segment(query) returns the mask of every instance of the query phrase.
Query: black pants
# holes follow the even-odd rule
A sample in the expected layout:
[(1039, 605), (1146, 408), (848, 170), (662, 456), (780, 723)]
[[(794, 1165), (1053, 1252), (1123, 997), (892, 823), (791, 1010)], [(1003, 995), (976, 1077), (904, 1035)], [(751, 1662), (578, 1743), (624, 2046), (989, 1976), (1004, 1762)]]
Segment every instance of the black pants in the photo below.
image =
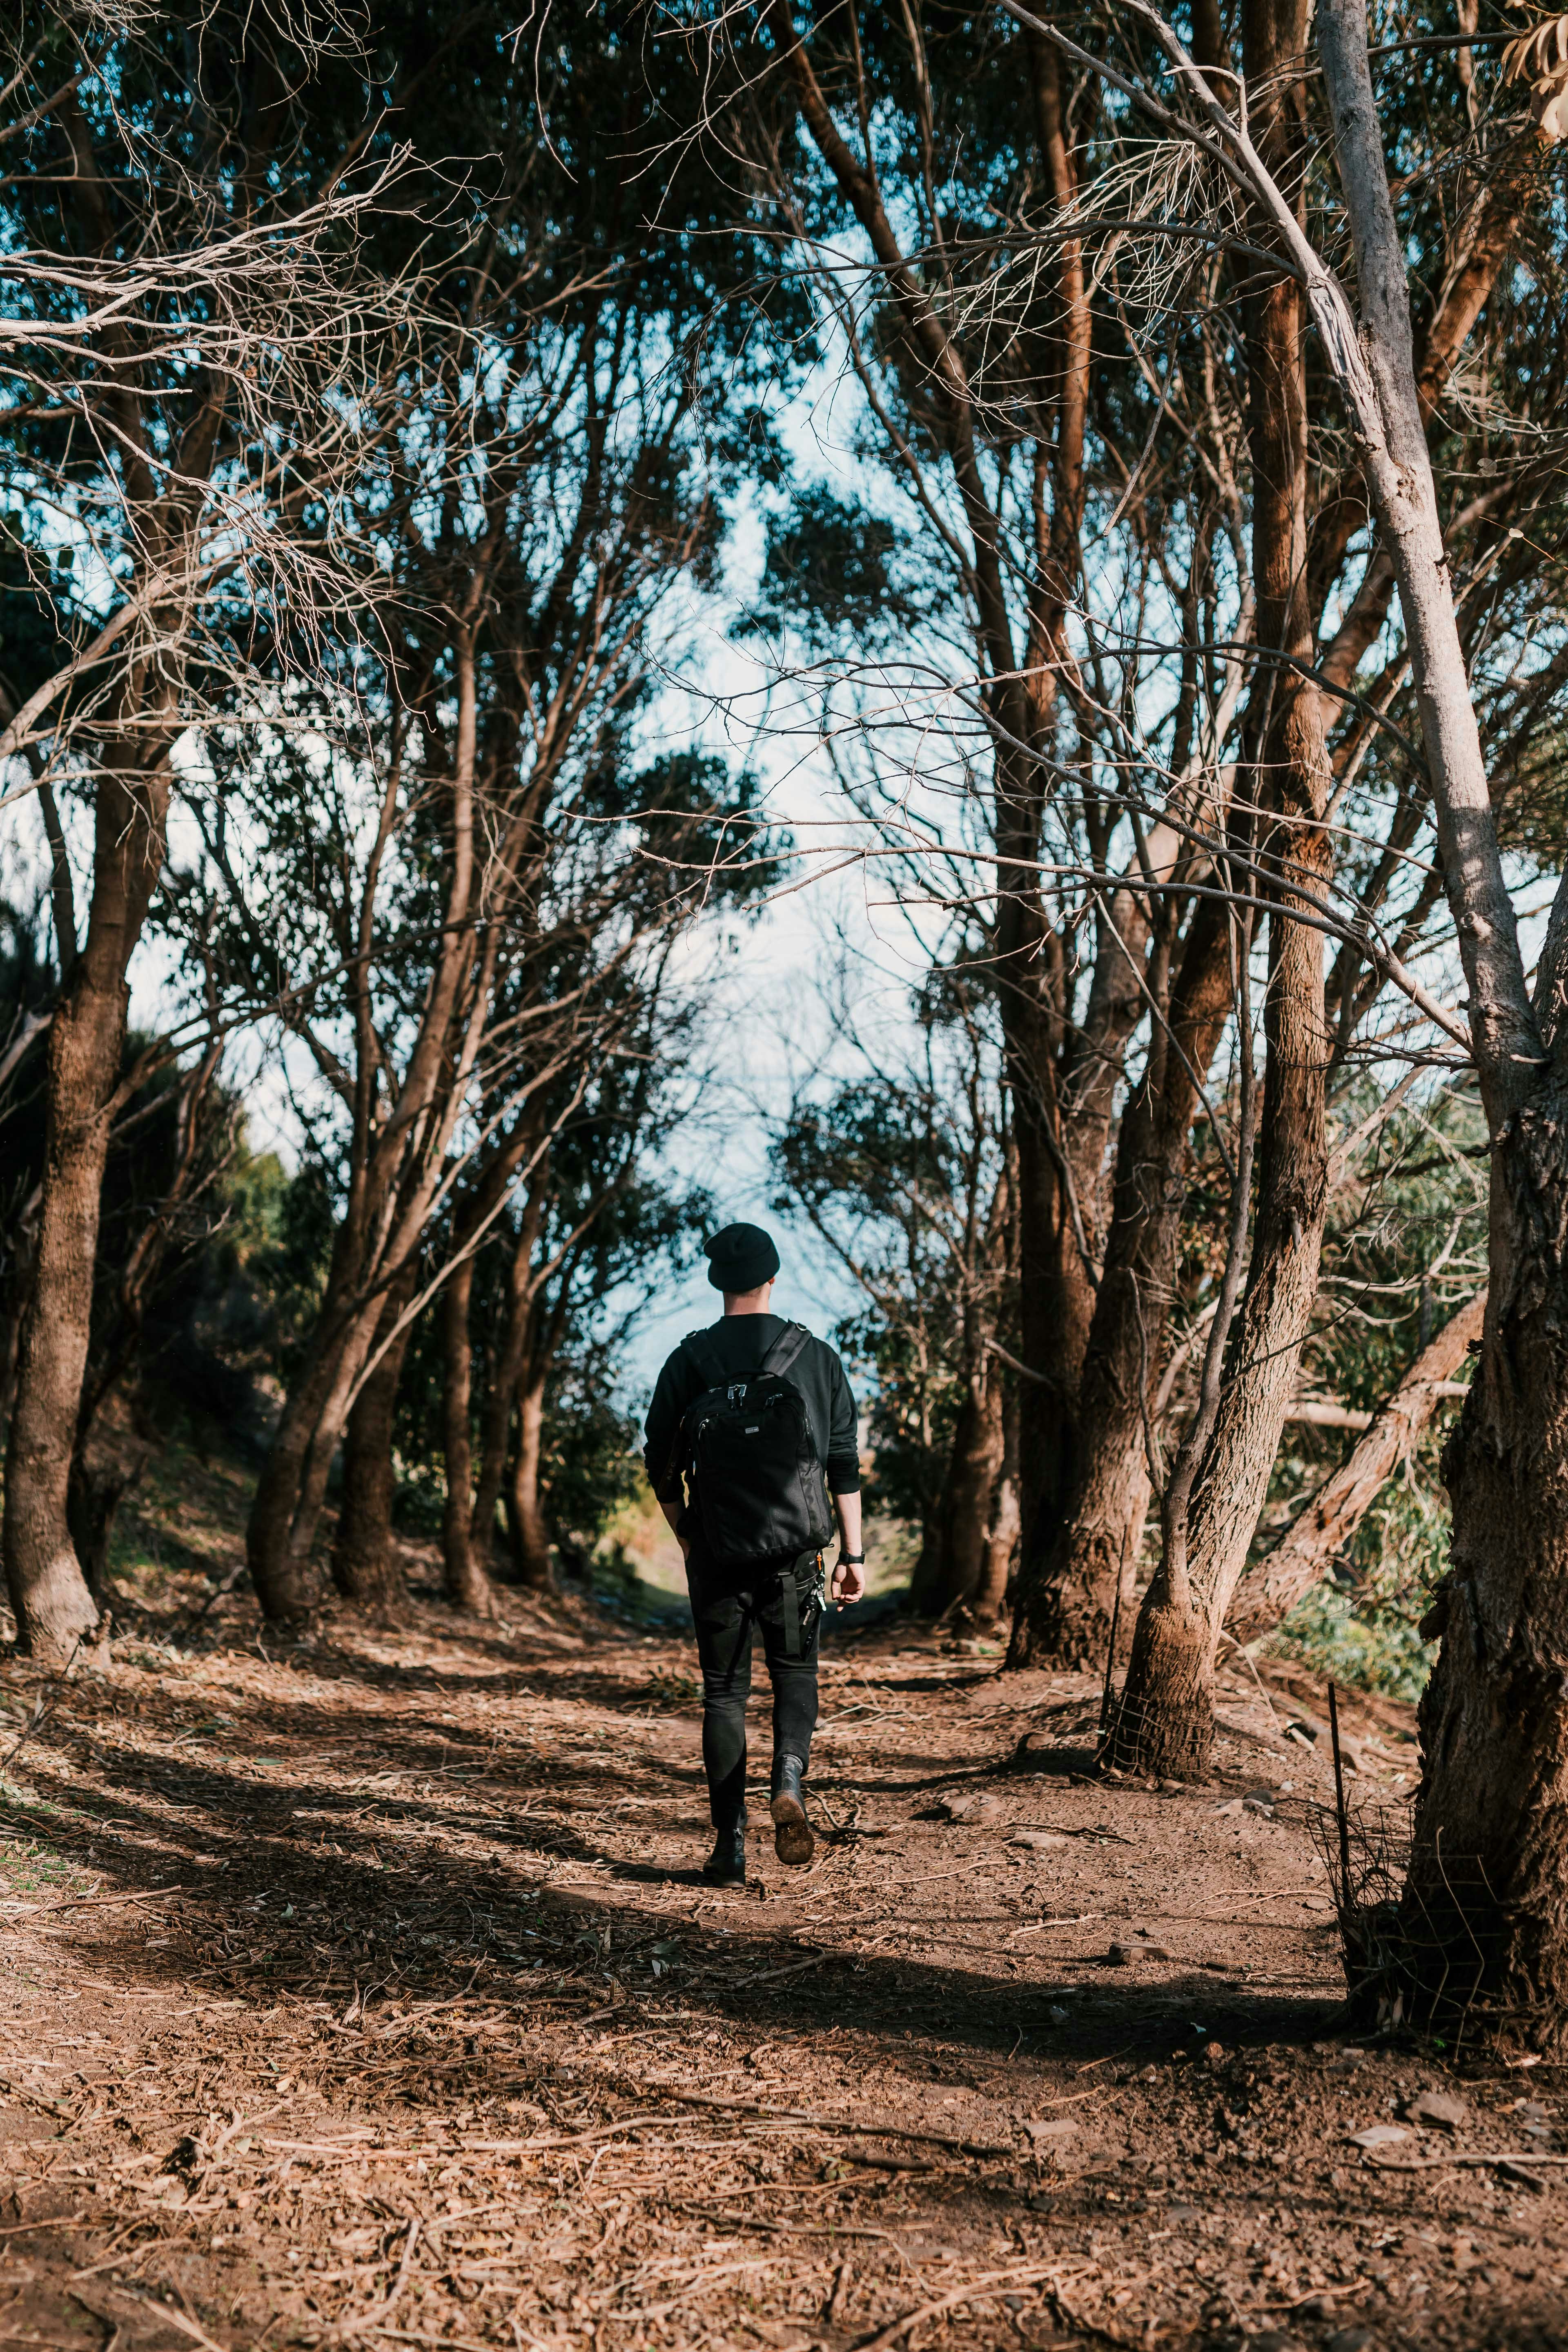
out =
[(778, 1565), (721, 1570), (693, 1552), (688, 1562), (688, 1579), (703, 1683), (702, 1752), (714, 1827), (726, 1828), (739, 1822), (744, 1811), (747, 1749), (745, 1711), (750, 1693), (753, 1629), (760, 1629), (773, 1691), (773, 1754), (792, 1753), (806, 1765), (818, 1711), (817, 1661), (820, 1611), (809, 1609), (799, 1630), (799, 1657), (789, 1656)]

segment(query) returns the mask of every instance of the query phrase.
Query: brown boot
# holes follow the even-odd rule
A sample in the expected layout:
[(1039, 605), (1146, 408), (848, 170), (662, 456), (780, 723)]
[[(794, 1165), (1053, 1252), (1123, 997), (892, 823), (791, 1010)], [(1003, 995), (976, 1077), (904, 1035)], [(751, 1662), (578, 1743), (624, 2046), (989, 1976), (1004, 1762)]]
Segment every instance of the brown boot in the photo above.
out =
[(800, 1759), (788, 1753), (775, 1757), (773, 1769), (771, 1812), (775, 1827), (775, 1852), (781, 1863), (802, 1867), (810, 1864), (815, 1853), (815, 1838), (806, 1813), (802, 1788), (804, 1767)]

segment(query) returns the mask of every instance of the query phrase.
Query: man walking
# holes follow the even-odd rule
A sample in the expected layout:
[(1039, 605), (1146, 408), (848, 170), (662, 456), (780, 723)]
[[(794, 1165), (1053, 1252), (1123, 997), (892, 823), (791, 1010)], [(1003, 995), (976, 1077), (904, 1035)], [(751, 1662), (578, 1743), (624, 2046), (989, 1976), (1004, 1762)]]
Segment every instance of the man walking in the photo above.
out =
[(647, 1420), (645, 1457), (652, 1486), (686, 1559), (703, 1684), (702, 1751), (716, 1843), (702, 1874), (715, 1885), (744, 1881), (746, 1728), (753, 1627), (760, 1628), (773, 1690), (773, 1750), (770, 1804), (778, 1858), (790, 1864), (809, 1864), (815, 1844), (802, 1790), (817, 1714), (817, 1645), (825, 1593), (820, 1554), (837, 1519), (842, 1543), (830, 1584), (834, 1601), (855, 1601), (865, 1591), (856, 1409), (841, 1361), (829, 1346), (771, 1311), (779, 1256), (770, 1235), (753, 1224), (728, 1225), (705, 1244), (710, 1285), (723, 1292), (723, 1319), (685, 1339), (662, 1368)]

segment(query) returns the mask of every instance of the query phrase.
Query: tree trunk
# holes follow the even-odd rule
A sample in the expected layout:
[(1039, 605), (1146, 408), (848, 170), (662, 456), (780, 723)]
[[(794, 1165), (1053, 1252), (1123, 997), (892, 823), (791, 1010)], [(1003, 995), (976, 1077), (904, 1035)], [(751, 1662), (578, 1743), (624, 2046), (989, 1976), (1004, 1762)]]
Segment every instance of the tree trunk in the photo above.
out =
[(1145, 1437), (1146, 1389), (1158, 1372), (1175, 1278), (1193, 1119), (1199, 1097), (1194, 1073), (1205, 1075), (1231, 1003), (1226, 911), (1212, 898), (1198, 908), (1184, 950), (1169, 1016), (1174, 1046), (1149, 1062), (1123, 1115), (1105, 1260), (1080, 1382), (1077, 1449), (1072, 1483), (1052, 1550), (1037, 1571), (1022, 1555), (1009, 1664), (1100, 1666), (1106, 1654), (1121, 1564), (1146, 1513), (1149, 1493)]
[(1361, 320), (1320, 263), (1312, 297), (1331, 362), (1357, 430), (1381, 531), (1394, 562), (1436, 815), (1443, 874), (1468, 985), (1470, 1036), (1491, 1143), (1489, 1293), (1479, 1366), (1443, 1462), (1453, 1512), (1452, 1566), (1423, 1630), (1443, 1643), (1420, 1710), (1423, 1771), (1402, 1908), (1403, 1951), (1390, 1950), (1408, 2007), (1561, 2044), (1568, 2021), (1568, 1049), (1563, 1005), (1568, 962), (1568, 878), (1560, 886), (1531, 1003), (1461, 646), (1416, 383), (1405, 248), (1393, 205), (1368, 58), (1365, 0), (1321, 0), (1320, 46), (1357, 264)]
[[(120, 1265), (111, 1305), (100, 1293), (98, 1322), (84, 1370), (67, 1495), (67, 1516), (73, 1545), (95, 1603), (103, 1601), (113, 1523), (120, 1508), (159, 1449), (162, 1435), (148, 1413), (139, 1371), (148, 1299), (166, 1259), (179, 1210), (200, 1183), (203, 1151), (202, 1108), (222, 1061), (222, 1040), (213, 1042), (181, 1087), (178, 1098), (178, 1153), (168, 1191), (141, 1227)], [(68, 895), (68, 906), (56, 906), (57, 928), (63, 939), (72, 936)]]
[(1226, 1370), (1218, 1418), (1193, 1496), (1186, 1601), (1167, 1590), (1163, 1560), (1143, 1603), (1152, 1623), (1146, 1642), (1139, 1621), (1116, 1735), (1117, 1759), (1130, 1769), (1192, 1778), (1206, 1770), (1213, 1734), (1212, 1674), (1218, 1637), (1265, 1500), (1315, 1302), (1328, 1194), (1325, 1104), (1329, 1042), (1323, 1017), (1322, 934), (1276, 911), (1270, 917), (1270, 981), (1265, 1020), (1269, 1052), (1264, 1097), (1258, 1196), (1252, 1256), (1238, 1335)]
[(1199, 1780), (1206, 1773), (1212, 1744), (1213, 1638), (1203, 1604), (1190, 1584), (1184, 1595), (1169, 1591), (1157, 1571), (1137, 1616), (1126, 1679), (1116, 1706), (1110, 1747), (1111, 1759), (1121, 1769), (1184, 1780)]
[(923, 1614), (941, 1618), (955, 1609), (971, 1610), (986, 1580), (987, 1549), (994, 1498), (1003, 1457), (1004, 1435), (1000, 1374), (984, 1364), (965, 1381), (936, 1517), (934, 1558), (918, 1593), (911, 1590), (911, 1603)]
[(9, 1261), (5, 1269), (4, 1300), (0, 1305), (0, 1450), (6, 1445), (15, 1398), (19, 1339), (31, 1290), (36, 1246), (37, 1216), (43, 1192), (39, 1184), (21, 1205), (8, 1240)]
[(910, 1578), (908, 1605), (914, 1615), (925, 1617), (941, 1613), (935, 1597), (942, 1589), (943, 1581), (942, 1542), (942, 1519), (939, 1496), (936, 1502), (925, 1501), (921, 1508), (920, 1547)]
[(535, 1371), (520, 1383), (517, 1391), (518, 1442), (509, 1486), (509, 1519), (515, 1570), (520, 1583), (532, 1591), (550, 1591), (553, 1584), (549, 1531), (541, 1505), (540, 1484), (545, 1375)]
[[(1256, 1230), (1239, 1327), (1224, 1369), (1216, 1418), (1194, 1486), (1184, 1560), (1174, 1561), (1168, 1518), (1162, 1559), (1141, 1612), (1114, 1738), (1117, 1760), (1135, 1769), (1192, 1777), (1205, 1770), (1213, 1736), (1212, 1675), (1219, 1633), (1266, 1496), (1316, 1297), (1328, 1192), (1326, 1083), (1331, 1042), (1325, 1020), (1323, 934), (1289, 915), (1295, 887), (1308, 902), (1325, 894), (1332, 870), (1323, 818), (1332, 784), (1318, 692), (1306, 677), (1314, 643), (1305, 588), (1307, 461), (1305, 305), (1298, 280), (1279, 278), (1249, 305), (1249, 433), (1253, 481), (1253, 543), (1259, 648), (1278, 646), (1290, 664), (1275, 672), (1254, 801), (1271, 809), (1258, 843), (1259, 862), (1270, 875), (1269, 976), (1263, 1019), (1267, 1045)], [(1243, 0), (1244, 48), (1256, 144), (1292, 203), (1299, 205), (1309, 144), (1297, 78), (1309, 28), (1308, 0)]]
[(469, 1322), (474, 1262), (470, 1255), (461, 1259), (451, 1274), (439, 1300), (444, 1354), (443, 1422), (446, 1486), (442, 1537), (447, 1596), (456, 1607), (484, 1618), (497, 1613), (491, 1581), (473, 1556), (472, 1532), (471, 1347)]
[(247, 1526), (247, 1563), (263, 1613), (269, 1622), (290, 1622), (306, 1615), (310, 1605), (306, 1561), (295, 1541), (297, 1512), (310, 1453), (336, 1380), (349, 1318), (342, 1305), (340, 1264), (345, 1251), (345, 1234), (340, 1228), (324, 1297), (307, 1360), (291, 1385), (262, 1466)]
[(1443, 1644), (1418, 1712), (1423, 1769), (1403, 1911), (1405, 1975), (1419, 2011), (1442, 2021), (1476, 2010), (1474, 2024), (1516, 2032), (1555, 2048), (1568, 2036), (1568, 1259), (1563, 1237), (1568, 1233), (1568, 1082), (1559, 1039), (1550, 1080), (1494, 1158), (1492, 1269), (1483, 1347), (1468, 1402), (1444, 1451), (1442, 1470), (1454, 1514), (1449, 1569), (1421, 1633)]
[[(393, 1530), (394, 1475), (392, 1455), (395, 1412), (403, 1364), (413, 1327), (409, 1324), (394, 1337), (352, 1406), (345, 1430), (342, 1494), (331, 1561), (333, 1581), (340, 1593), (382, 1621), (396, 1622), (406, 1614), (408, 1591)], [(412, 1261), (407, 1275), (392, 1291), (377, 1339), (393, 1328), (414, 1297), (418, 1261)]]
[(1017, 1382), (1002, 1383), (995, 1372), (992, 1378), (1002, 1390), (1002, 1454), (993, 1490), (981, 1578), (970, 1608), (977, 1624), (994, 1624), (1003, 1613), (1019, 1546), (1021, 1525), (1018, 1475), (1020, 1432)]
[(68, 1482), (67, 1515), (73, 1546), (85, 1581), (97, 1607), (103, 1607), (113, 1519), (125, 1495), (134, 1484), (140, 1469), (86, 1464), (79, 1454), (73, 1456)]
[(101, 1608), (104, 1601), (113, 1521), (126, 1496), (135, 1487), (158, 1447), (158, 1433), (146, 1416), (133, 1388), (114, 1379), (93, 1397), (90, 1421), (74, 1448), (68, 1484), (67, 1507), (73, 1545), (94, 1601)]
[(511, 1386), (502, 1388), (499, 1376), (492, 1380), (483, 1406), (479, 1477), (475, 1485), (470, 1540), (481, 1567), (489, 1571), (494, 1554), (497, 1516), (507, 1475)]
[[(531, 1257), (542, 1218), (544, 1187), (530, 1186), (509, 1269), (507, 1318), (500, 1344), (489, 1356), (489, 1384), (481, 1418), (480, 1469), (475, 1494), (473, 1526), (482, 1565), (488, 1566), (493, 1555), (495, 1518), (507, 1475), (509, 1430), (525, 1364), (531, 1360), (539, 1327), (539, 1298)], [(508, 1501), (509, 1525), (516, 1573), (521, 1574), (521, 1561)]]
[(150, 776), (132, 777), (130, 747), (114, 746), (98, 782), (93, 889), (86, 940), (53, 1013), (46, 1056), (46, 1160), (31, 1293), (22, 1319), (6, 1462), (4, 1547), (6, 1579), (22, 1652), (43, 1661), (62, 1662), (97, 1622), (98, 1614), (72, 1543), (68, 1509), (68, 1483), (88, 1355), (103, 1175), (121, 1070), (129, 993), (126, 974), (163, 860), (170, 772), (160, 763)]
[(1239, 1582), (1226, 1620), (1227, 1629), (1240, 1643), (1256, 1640), (1277, 1626), (1323, 1576), (1352, 1540), (1360, 1523), (1402, 1458), (1409, 1454), (1443, 1400), (1442, 1391), (1480, 1341), (1487, 1293), (1483, 1290), (1460, 1308), (1417, 1358), (1360, 1437), (1345, 1465), (1322, 1485), (1273, 1549), (1246, 1570)]
[(1032, 1073), (1021, 1055), (1014, 1055), (1009, 1082), (1019, 1179), (1019, 1332), (1024, 1361), (1043, 1377), (1029, 1383), (1021, 1402), (1020, 1480), (1024, 1548), (1030, 1558), (1047, 1554), (1071, 1475), (1082, 1367), (1095, 1303), (1065, 1181), (1048, 1132), (1055, 1110), (1039, 1100), (1038, 1063)]

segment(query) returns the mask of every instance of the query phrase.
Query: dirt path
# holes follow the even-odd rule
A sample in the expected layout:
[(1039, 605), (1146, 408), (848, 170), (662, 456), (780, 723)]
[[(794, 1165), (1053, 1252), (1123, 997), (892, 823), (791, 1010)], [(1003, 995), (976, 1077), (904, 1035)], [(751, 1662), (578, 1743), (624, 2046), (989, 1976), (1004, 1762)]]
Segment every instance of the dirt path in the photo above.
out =
[[(857, 2346), (1544, 2347), (1568, 2343), (1568, 2166), (1516, 2173), (1449, 2160), (1484, 2151), (1557, 2153), (1562, 2074), (1489, 2068), (1456, 2083), (1436, 2053), (1345, 2046), (1328, 1881), (1311, 1830), (1330, 1784), (1322, 1754), (1282, 1735), (1307, 1687), (1230, 1690), (1215, 1785), (1167, 1792), (1088, 1779), (1098, 1693), (1081, 1679), (1015, 1676), (895, 1631), (833, 1648), (814, 1781), (832, 1837), (810, 1874), (784, 1873), (755, 1833), (752, 1885), (716, 1895), (695, 1875), (706, 1843), (689, 1648), (513, 1600), (508, 1629), (461, 1632), (433, 1604), (395, 1636), (338, 1616), (283, 1646), (236, 1600), (180, 1642), (130, 1635), (62, 1689), (25, 1665), (4, 1670), (6, 1706), (54, 1700), (0, 1790), (0, 2342), (135, 2352), (211, 2346)], [(1352, 1710), (1367, 1790), (1395, 1795), (1413, 1768), (1405, 1710)], [(1457, 2132), (1399, 2124), (1405, 2101), (1426, 2086), (1463, 2096)], [(1376, 2123), (1405, 2130), (1373, 2155), (1347, 2137)]]

